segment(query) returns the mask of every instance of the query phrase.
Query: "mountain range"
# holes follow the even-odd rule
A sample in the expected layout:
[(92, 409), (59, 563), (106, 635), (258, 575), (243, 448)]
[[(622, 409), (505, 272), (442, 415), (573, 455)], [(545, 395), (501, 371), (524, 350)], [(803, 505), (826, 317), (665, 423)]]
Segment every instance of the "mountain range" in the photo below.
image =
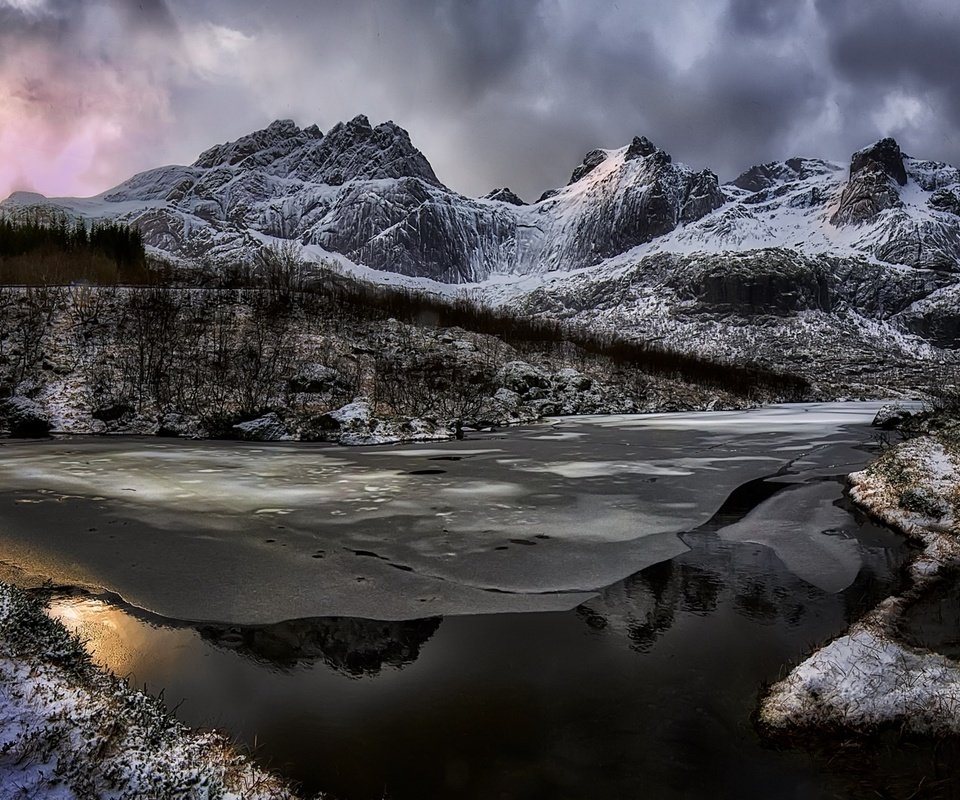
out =
[(274, 241), (295, 240), (310, 261), (332, 260), (370, 280), (416, 286), (449, 294), (463, 292), (483, 300), (703, 353), (784, 366), (853, 392), (888, 386), (913, 388), (957, 364), (960, 335), (960, 168), (907, 156), (893, 139), (884, 139), (853, 154), (849, 165), (805, 157), (757, 165), (724, 185), (711, 170), (691, 170), (641, 135), (619, 149), (589, 151), (566, 184), (526, 203), (506, 187), (477, 199), (446, 188), (404, 129), (390, 121), (374, 126), (360, 115), (327, 131), (282, 120), (237, 140), (209, 148), (191, 166), (168, 166), (146, 171), (93, 198), (49, 198), (19, 191), (0, 204), (0, 213), (14, 215), (57, 210), (77, 219), (112, 218), (138, 226), (155, 253), (180, 262), (219, 265), (249, 260), (256, 249)]

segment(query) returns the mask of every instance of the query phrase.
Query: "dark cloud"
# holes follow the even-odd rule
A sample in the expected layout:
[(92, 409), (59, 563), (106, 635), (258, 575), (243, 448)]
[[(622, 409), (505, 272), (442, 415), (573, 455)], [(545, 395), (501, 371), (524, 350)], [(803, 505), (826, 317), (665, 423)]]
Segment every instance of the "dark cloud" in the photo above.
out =
[(794, 0), (730, 0), (726, 22), (734, 34), (758, 35), (765, 36), (782, 35), (795, 27), (803, 9), (803, 4)]
[[(240, 136), (281, 116), (326, 127), (362, 112), (375, 121), (391, 119), (406, 127), (447, 185), (474, 195), (506, 183), (528, 198), (565, 181), (584, 152), (597, 146), (617, 147), (641, 132), (693, 167), (711, 166), (725, 179), (756, 162), (802, 154), (846, 160), (850, 152), (885, 134), (897, 135), (908, 152), (960, 162), (960, 144), (952, 134), (960, 120), (960, 8), (953, 0), (592, 0), (289, 0), (267, 4), (254, 0), (90, 0), (0, 0), (0, 81), (15, 91), (49, 147), (54, 147), (69, 118), (88, 119), (88, 165), (70, 173), (80, 160), (64, 160), (65, 191), (122, 179), (134, 168), (191, 159), (212, 143)], [(3, 158), (17, 150), (0, 136), (0, 194), (3, 186)], [(22, 157), (14, 172), (28, 177), (40, 168)], [(97, 141), (97, 129), (114, 130), (116, 136)]]
[[(960, 158), (960, 140), (954, 133), (960, 126), (960, 7), (952, 0), (928, 0), (920, 3), (894, 2), (887, 0), (869, 3), (852, 0), (818, 0), (816, 7), (827, 36), (830, 69), (835, 78), (846, 90), (845, 118), (851, 131), (863, 131), (863, 135), (890, 132), (907, 138), (902, 144), (912, 153), (956, 161)], [(907, 114), (898, 120), (895, 113), (882, 116), (890, 130), (884, 131), (876, 122), (863, 124), (885, 107), (898, 104), (912, 106), (921, 123), (912, 123)]]

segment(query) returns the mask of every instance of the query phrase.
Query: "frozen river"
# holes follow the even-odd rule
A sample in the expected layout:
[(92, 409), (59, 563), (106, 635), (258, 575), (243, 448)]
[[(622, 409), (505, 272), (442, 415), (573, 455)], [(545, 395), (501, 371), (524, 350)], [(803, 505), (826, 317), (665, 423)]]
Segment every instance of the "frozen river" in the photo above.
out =
[(863, 560), (855, 541), (832, 532), (842, 521), (834, 495), (810, 479), (844, 474), (864, 462), (863, 435), (846, 428), (870, 422), (877, 404), (785, 406), (747, 412), (562, 419), (551, 424), (453, 443), (352, 449), (303, 445), (270, 445), (105, 438), (5, 444), (0, 450), (0, 536), (5, 560), (60, 583), (108, 589), (138, 608), (172, 619), (262, 624), (302, 617), (346, 616), (388, 620), (484, 613), (567, 610), (641, 569), (677, 556), (689, 548), (679, 535), (706, 523), (736, 488), (760, 477), (798, 486), (724, 532), (723, 536), (769, 546), (797, 576), (832, 592), (854, 581)]
[(745, 412), (577, 418), (449, 443), (372, 448), (115, 439), (6, 443), (0, 448), (0, 557), (9, 576), (88, 590), (61, 593), (52, 611), (86, 638), (98, 661), (164, 695), (190, 724), (222, 727), (306, 788), (349, 800), (446, 797), (822, 797), (862, 781), (887, 781), (891, 768), (909, 781), (911, 766), (894, 758), (824, 761), (763, 746), (750, 723), (761, 685), (893, 590), (905, 545), (852, 511), (843, 494), (843, 476), (870, 461), (871, 420), (879, 404), (843, 403), (777, 407)]

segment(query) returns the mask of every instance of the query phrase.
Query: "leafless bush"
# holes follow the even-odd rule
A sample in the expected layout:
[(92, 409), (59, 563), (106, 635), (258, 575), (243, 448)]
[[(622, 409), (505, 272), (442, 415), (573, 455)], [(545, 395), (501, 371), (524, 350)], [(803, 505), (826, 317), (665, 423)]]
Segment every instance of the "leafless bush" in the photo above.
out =
[(267, 245), (257, 251), (254, 261), (254, 273), (264, 287), (269, 305), (278, 308), (285, 308), (291, 305), (296, 295), (302, 291), (304, 280), (304, 263), (297, 243), (289, 241), (278, 244)]
[(8, 353), (8, 365), (11, 384), (15, 386), (34, 373), (41, 364), (47, 339), (60, 296), (60, 291), (55, 288), (43, 286), (22, 289), (16, 296), (16, 301), (12, 310), (12, 322), (8, 335), (9, 348)]

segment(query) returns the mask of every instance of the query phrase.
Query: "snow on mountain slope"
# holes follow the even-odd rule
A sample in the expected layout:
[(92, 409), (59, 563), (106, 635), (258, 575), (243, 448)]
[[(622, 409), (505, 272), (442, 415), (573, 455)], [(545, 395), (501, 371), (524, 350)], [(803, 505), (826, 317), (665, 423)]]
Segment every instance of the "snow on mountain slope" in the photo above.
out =
[(455, 284), (480, 283), (496, 275), (525, 275), (571, 270), (658, 253), (733, 252), (783, 246), (810, 255), (864, 256), (891, 264), (956, 271), (960, 262), (960, 169), (902, 156), (894, 140), (884, 140), (855, 154), (849, 181), (846, 167), (814, 159), (794, 159), (755, 166), (722, 188), (710, 171), (692, 172), (641, 136), (624, 148), (589, 152), (566, 186), (527, 206), (508, 190), (480, 199), (467, 198), (444, 187), (404, 130), (390, 121), (374, 127), (362, 115), (323, 134), (314, 126), (302, 130), (290, 121), (276, 121), (264, 130), (206, 150), (192, 166), (168, 166), (144, 172), (93, 199), (66, 199), (17, 192), (0, 205), (4, 211), (54, 207), (76, 216), (119, 218), (142, 227), (149, 245), (173, 256), (221, 262), (243, 260), (262, 238), (294, 239), (371, 268)]
[(171, 166), (145, 172), (90, 200), (48, 199), (32, 194), (16, 193), (0, 206), (7, 211), (52, 207), (76, 216), (118, 218), (141, 227), (150, 246), (177, 257), (204, 258), (215, 262), (244, 259), (257, 242), (256, 233), (316, 246), (372, 268), (453, 283), (480, 282), (495, 273), (528, 273), (593, 264), (671, 230), (720, 206), (724, 202), (715, 175), (672, 164), (669, 156), (642, 138), (617, 151), (594, 151), (595, 165), (578, 168), (578, 179), (533, 206), (518, 205), (514, 194), (486, 199), (469, 199), (444, 187), (402, 129), (390, 122), (372, 127), (364, 116), (336, 126), (325, 136), (315, 127), (302, 130), (289, 121), (274, 122), (267, 129), (205, 151), (191, 167)]
[[(710, 342), (696, 340), (733, 325), (752, 325), (772, 313), (797, 341), (809, 335), (836, 342), (853, 335), (870, 352), (903, 356), (957, 346), (960, 317), (960, 169), (905, 156), (891, 138), (854, 153), (849, 166), (801, 157), (755, 166), (722, 187), (710, 170), (693, 171), (641, 136), (620, 149), (590, 151), (566, 184), (528, 205), (506, 188), (474, 200), (446, 188), (404, 130), (390, 121), (373, 127), (362, 115), (323, 134), (316, 126), (301, 129), (289, 120), (205, 151), (192, 166), (170, 166), (144, 172), (94, 199), (52, 199), (19, 192), (0, 204), (0, 214), (63, 211), (72, 216), (117, 218), (140, 227), (149, 246), (172, 257), (218, 265), (247, 261), (264, 242), (296, 240), (311, 260), (333, 259), (366, 279), (473, 296), (537, 313), (562, 314), (586, 324), (608, 324), (622, 333), (661, 337), (675, 345), (713, 351)], [(681, 317), (698, 320), (687, 335)]]

